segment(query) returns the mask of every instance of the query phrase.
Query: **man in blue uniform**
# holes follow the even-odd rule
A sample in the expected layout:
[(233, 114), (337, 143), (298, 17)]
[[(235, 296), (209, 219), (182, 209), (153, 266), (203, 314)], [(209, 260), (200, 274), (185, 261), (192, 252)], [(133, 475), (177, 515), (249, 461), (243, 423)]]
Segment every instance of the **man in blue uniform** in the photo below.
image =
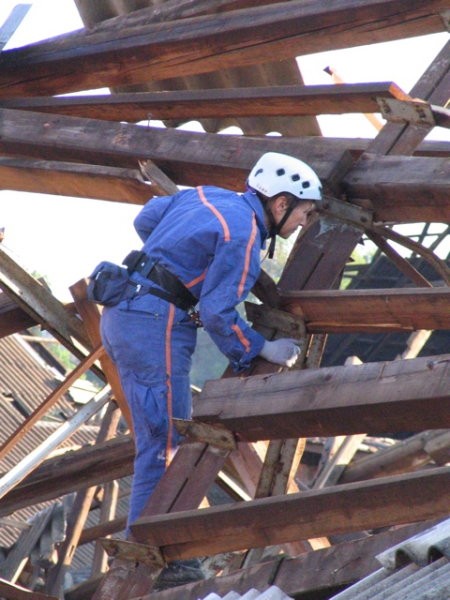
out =
[(273, 255), (275, 236), (287, 238), (300, 226), (305, 225), (308, 217), (321, 197), (321, 183), (314, 171), (302, 161), (287, 155), (271, 152), (263, 155), (249, 173), (246, 192), (241, 194), (211, 186), (185, 190), (172, 196), (152, 198), (136, 217), (134, 225), (143, 243), (142, 251), (131, 253), (125, 261), (131, 274), (126, 297), (114, 306), (105, 307), (101, 320), (101, 332), (105, 348), (117, 367), (133, 420), (136, 450), (128, 526), (140, 515), (157, 483), (163, 474), (180, 439), (172, 424), (172, 418), (190, 418), (191, 400), (189, 374), (198, 323), (192, 308), (198, 303), (198, 314), (205, 329), (236, 372), (246, 370), (257, 355), (282, 366), (293, 366), (300, 350), (295, 340), (287, 339), (267, 341), (241, 318), (235, 307), (247, 297), (259, 274), (261, 249), (270, 238), (269, 255)]

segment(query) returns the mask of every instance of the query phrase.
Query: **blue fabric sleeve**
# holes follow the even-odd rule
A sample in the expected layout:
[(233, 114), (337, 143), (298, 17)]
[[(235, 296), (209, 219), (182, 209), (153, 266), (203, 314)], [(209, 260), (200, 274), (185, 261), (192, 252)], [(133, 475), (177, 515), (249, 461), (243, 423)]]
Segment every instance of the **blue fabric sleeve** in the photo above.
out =
[[(244, 370), (250, 366), (251, 362), (260, 352), (266, 339), (250, 327), (248, 323), (239, 315), (236, 306), (245, 299), (260, 273), (260, 244), (255, 242), (248, 257), (247, 240), (237, 239), (226, 242), (222, 240), (217, 246), (213, 260), (209, 266), (203, 286), (199, 307), (200, 315), (205, 329), (223, 354), (229, 359), (234, 370), (238, 372)], [(246, 266), (246, 258), (250, 259)]]
[(164, 196), (160, 197), (155, 197), (148, 201), (134, 219), (134, 227), (141, 240), (145, 243), (155, 227), (160, 221), (169, 207), (173, 200), (174, 196)]

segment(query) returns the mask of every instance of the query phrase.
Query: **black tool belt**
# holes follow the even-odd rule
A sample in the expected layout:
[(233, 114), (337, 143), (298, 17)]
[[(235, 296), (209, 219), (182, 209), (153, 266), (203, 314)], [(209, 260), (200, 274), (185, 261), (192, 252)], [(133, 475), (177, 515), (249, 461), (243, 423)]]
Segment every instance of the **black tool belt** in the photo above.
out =
[(184, 310), (188, 310), (194, 307), (198, 301), (196, 297), (182, 284), (180, 280), (163, 266), (149, 257), (143, 252), (134, 250), (127, 255), (123, 262), (127, 267), (130, 275), (136, 272), (152, 282), (157, 284), (161, 289), (151, 288), (145, 289), (146, 292), (162, 298), (170, 302), (176, 306)]

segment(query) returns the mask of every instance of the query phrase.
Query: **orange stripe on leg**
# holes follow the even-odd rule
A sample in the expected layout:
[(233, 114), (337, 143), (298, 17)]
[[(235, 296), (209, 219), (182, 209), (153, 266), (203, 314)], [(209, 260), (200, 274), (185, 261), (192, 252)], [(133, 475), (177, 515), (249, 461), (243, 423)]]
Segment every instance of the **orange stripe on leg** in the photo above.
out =
[(250, 341), (246, 338), (244, 334), (238, 325), (235, 324), (231, 326), (231, 328), (236, 334), (239, 340), (242, 344), (244, 347), (246, 352), (250, 352)]

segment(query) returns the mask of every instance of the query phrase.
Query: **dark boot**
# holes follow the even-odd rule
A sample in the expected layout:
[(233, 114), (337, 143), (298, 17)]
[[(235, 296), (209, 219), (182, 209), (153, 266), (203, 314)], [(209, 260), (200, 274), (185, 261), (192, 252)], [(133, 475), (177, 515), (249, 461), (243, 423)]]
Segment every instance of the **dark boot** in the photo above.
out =
[(170, 562), (161, 572), (154, 584), (153, 589), (155, 591), (159, 591), (205, 579), (204, 573), (201, 568), (201, 563), (196, 559), (190, 560), (182, 560)]

